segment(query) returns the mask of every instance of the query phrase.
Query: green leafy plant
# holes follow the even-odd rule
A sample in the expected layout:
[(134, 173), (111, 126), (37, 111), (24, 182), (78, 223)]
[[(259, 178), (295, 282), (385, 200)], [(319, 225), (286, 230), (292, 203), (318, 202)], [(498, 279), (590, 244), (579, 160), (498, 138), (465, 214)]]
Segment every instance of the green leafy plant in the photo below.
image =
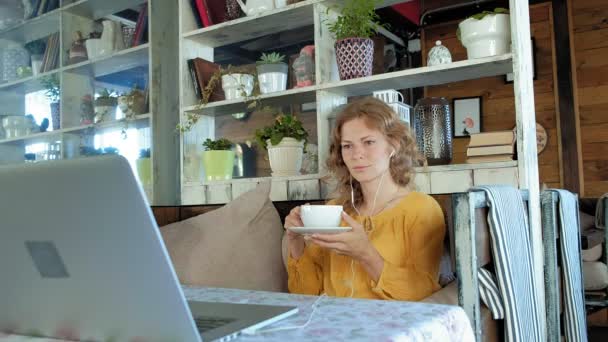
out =
[(214, 140), (207, 138), (203, 143), (203, 145), (205, 149), (205, 151), (212, 151), (227, 150), (231, 150), (233, 143), (229, 140), (225, 138), (221, 138), (216, 140)]
[(272, 125), (255, 130), (255, 138), (259, 145), (266, 149), (268, 148), (267, 141), (270, 140), (271, 145), (278, 145), (282, 139), (288, 137), (293, 138), (299, 141), (304, 141), (304, 149), (305, 151), (308, 138), (308, 132), (304, 129), (301, 121), (295, 115), (286, 115), (280, 112), (279, 112)]
[(118, 94), (113, 90), (108, 90), (107, 88), (103, 88), (100, 92), (98, 98), (107, 98), (118, 97)]
[(272, 64), (276, 64), (283, 63), (285, 58), (285, 55), (280, 54), (276, 52), (273, 52), (268, 54), (264, 53), (263, 53), (260, 58), (261, 59), (256, 62), (257, 65)]
[[(492, 11), (483, 11), (479, 13), (474, 14), (466, 18), (468, 19), (473, 18), (471, 19), (481, 20), (488, 15), (503, 14), (508, 14), (510, 13), (508, 9), (504, 8), (496, 8)], [(461, 35), (460, 28), (458, 28), (456, 34), (459, 41), (461, 41)]]
[(51, 103), (56, 103), (60, 101), (60, 86), (59, 79), (56, 73), (55, 74), (49, 75), (42, 77), (40, 81), (42, 85), (46, 90), (45, 94)]
[(221, 79), (223, 75), (238, 74), (246, 74), (254, 76), (254, 84), (251, 96), (247, 96), (244, 86), (241, 85), (239, 89), (246, 105), (248, 110), (254, 110), (260, 107), (258, 80), (255, 74), (250, 70), (248, 66), (235, 66), (229, 65), (225, 68), (221, 68), (213, 73), (203, 90), (201, 99), (196, 108), (192, 111), (187, 112), (183, 122), (177, 125), (177, 130), (183, 133), (190, 131), (203, 114), (200, 112), (208, 103), (217, 86), (221, 87)]
[[(340, 10), (340, 14), (336, 20), (327, 24), (329, 31), (333, 33), (337, 40), (348, 38), (369, 38), (376, 33), (379, 27), (384, 27), (385, 25), (379, 23), (379, 17), (375, 10), (376, 6), (380, 4), (383, 0), (346, 0), (343, 7)], [(328, 7), (327, 14), (331, 8)]]

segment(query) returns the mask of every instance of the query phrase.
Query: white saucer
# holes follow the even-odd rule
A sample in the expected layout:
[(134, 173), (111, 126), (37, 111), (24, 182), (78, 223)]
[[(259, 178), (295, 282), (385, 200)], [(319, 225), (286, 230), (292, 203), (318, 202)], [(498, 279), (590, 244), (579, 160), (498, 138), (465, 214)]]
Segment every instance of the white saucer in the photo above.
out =
[(350, 227), (290, 227), (289, 230), (296, 233), (301, 234), (331, 234), (347, 232), (353, 229)]

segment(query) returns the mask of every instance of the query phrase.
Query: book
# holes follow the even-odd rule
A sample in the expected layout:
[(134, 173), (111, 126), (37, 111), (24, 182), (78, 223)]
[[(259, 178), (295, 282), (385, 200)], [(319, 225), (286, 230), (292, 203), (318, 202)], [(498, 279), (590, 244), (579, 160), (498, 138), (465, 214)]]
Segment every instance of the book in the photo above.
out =
[(467, 156), (481, 156), (494, 155), (511, 154), (515, 154), (514, 146), (512, 143), (507, 145), (495, 145), (491, 146), (469, 147), (467, 150)]
[(468, 157), (466, 161), (468, 163), (482, 163), (501, 162), (512, 161), (513, 159), (513, 155), (509, 154), (506, 154), (502, 155), (494, 155), (480, 156)]
[(471, 133), (470, 138), (469, 147), (488, 146), (501, 145), (505, 145), (514, 144), (515, 140), (515, 133), (511, 130), (503, 131), (487, 132), (472, 134)]
[(208, 15), (212, 25), (221, 23), (226, 21), (226, 0), (204, 0), (207, 10)]
[(194, 66), (193, 58), (186, 61), (188, 66), (189, 71), (192, 81), (194, 89), (195, 95), (199, 101), (202, 97), (202, 93), (196, 73)]
[(196, 0), (189, 0), (192, 12), (194, 14), (193, 16), (196, 22), (198, 28), (203, 28), (204, 26), (200, 17), (198, 14), (198, 10), (196, 4)]
[(196, 0), (196, 5), (198, 12), (198, 14), (200, 18), (203, 23), (204, 27), (207, 27), (212, 25), (212, 23), (209, 17), (206, 6), (204, 0)]
[[(220, 70), (220, 65), (208, 61), (198, 57), (193, 59), (192, 59), (201, 94), (201, 98), (204, 90), (207, 86), (209, 81), (213, 75), (216, 71)], [(212, 93), (209, 98), (209, 102), (225, 100), (225, 96), (221, 84), (221, 80), (218, 80)]]

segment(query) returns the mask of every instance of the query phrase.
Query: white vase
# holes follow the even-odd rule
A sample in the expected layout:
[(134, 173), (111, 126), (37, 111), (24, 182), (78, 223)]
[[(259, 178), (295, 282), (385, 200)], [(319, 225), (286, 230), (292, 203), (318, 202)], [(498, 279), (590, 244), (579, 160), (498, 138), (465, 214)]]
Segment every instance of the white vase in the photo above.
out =
[(31, 65), (32, 73), (35, 77), (38, 73), (39, 74), (42, 64), (43, 60), (43, 55), (32, 55), (31, 58)]
[(87, 55), (90, 60), (96, 59), (102, 55), (101, 50), (102, 52), (102, 43), (101, 39), (97, 38), (90, 38), (85, 41), (85, 46), (87, 51)]
[(254, 83), (254, 79), (252, 75), (246, 74), (235, 73), (231, 74), (222, 76), (222, 88), (224, 91), (226, 100), (237, 99), (245, 97), (250, 96), (253, 90)]
[(257, 68), (260, 91), (263, 95), (264, 94), (287, 90), (286, 89), (288, 77), (288, 67), (286, 63), (279, 63), (275, 64), (268, 64), (258, 65)]
[(509, 52), (511, 39), (510, 32), (510, 20), (508, 14), (490, 14), (479, 20), (472, 18), (462, 21), (459, 25), (461, 42), (467, 50), (468, 59), (501, 55)]
[(300, 175), (300, 171), (302, 166), (303, 147), (304, 143), (293, 138), (283, 138), (281, 142), (277, 145), (272, 145), (269, 139), (267, 142), (268, 144), (268, 152), (270, 164), (272, 172), (272, 176), (289, 176)]

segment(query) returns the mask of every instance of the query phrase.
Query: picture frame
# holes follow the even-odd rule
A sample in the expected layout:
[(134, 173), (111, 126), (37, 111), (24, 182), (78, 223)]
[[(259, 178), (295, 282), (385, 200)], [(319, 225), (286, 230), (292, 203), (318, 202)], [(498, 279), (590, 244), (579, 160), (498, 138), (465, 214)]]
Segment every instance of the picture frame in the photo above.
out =
[(452, 103), (453, 135), (454, 138), (468, 137), (470, 134), (482, 132), (482, 97), (479, 96), (475, 97), (470, 97), (454, 98)]
[[(537, 71), (536, 50), (536, 42), (534, 37), (531, 37), (531, 46), (532, 62), (533, 80), (537, 80)], [(512, 73), (507, 73), (509, 74), (505, 74), (504, 79), (506, 84), (508, 84), (513, 83), (514, 79), (514, 74)]]

